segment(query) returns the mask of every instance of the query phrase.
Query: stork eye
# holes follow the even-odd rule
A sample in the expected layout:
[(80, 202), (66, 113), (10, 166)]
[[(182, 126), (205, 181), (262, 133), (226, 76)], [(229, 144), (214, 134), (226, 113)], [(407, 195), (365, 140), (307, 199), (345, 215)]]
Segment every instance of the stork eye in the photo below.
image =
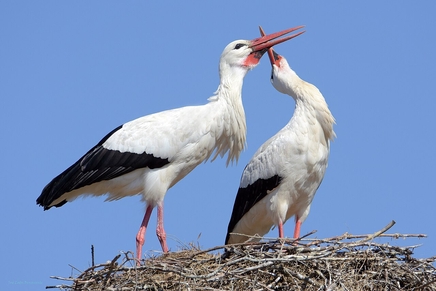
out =
[(246, 44), (239, 43), (235, 45), (237, 46), (234, 47), (234, 49), (238, 49), (244, 46), (246, 46)]

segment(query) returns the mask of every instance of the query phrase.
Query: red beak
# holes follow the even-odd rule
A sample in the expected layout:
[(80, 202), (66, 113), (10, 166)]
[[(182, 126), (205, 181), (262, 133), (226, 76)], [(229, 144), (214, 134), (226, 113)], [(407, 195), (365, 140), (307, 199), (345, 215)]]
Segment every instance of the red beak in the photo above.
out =
[(269, 49), (271, 49), (275, 45), (283, 42), (293, 38), (305, 32), (306, 31), (302, 31), (290, 36), (279, 38), (279, 37), (304, 27), (305, 26), (297, 26), (299, 27), (292, 28), (275, 33), (257, 38), (251, 41), (250, 48), (253, 50), (244, 62), (244, 65), (248, 67), (252, 67), (256, 66), (259, 62), (264, 53)]
[(267, 35), (262, 34), (264, 35), (262, 37), (252, 40), (251, 48), (252, 48), (254, 52), (256, 52), (271, 48), (275, 45), (291, 39), (305, 32), (306, 31), (302, 31), (287, 37), (282, 38), (278, 39), (279, 37), (299, 29), (303, 28), (305, 26), (299, 26), (297, 27), (296, 27), (285, 30), (271, 34)]
[[(272, 48), (268, 48), (268, 55), (272, 66), (275, 62), (274, 52)], [(261, 26), (259, 26), (259, 29), (262, 37), (265, 36), (265, 33)], [(301, 32), (302, 33), (305, 31)]]

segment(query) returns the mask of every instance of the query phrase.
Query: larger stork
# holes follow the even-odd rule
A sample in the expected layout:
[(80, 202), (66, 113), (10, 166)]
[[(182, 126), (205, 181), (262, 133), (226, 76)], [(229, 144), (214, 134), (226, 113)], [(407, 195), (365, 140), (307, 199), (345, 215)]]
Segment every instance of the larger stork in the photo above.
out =
[(247, 72), (255, 67), (268, 48), (297, 36), (303, 32), (279, 39), (279, 37), (301, 28), (300, 26), (251, 40), (236, 40), (227, 45), (222, 53), (219, 64), (220, 83), (214, 96), (210, 97), (207, 104), (200, 106), (190, 106), (161, 112), (142, 117), (126, 123), (113, 130), (76, 162), (46, 185), (36, 202), (46, 210), (54, 206), (59, 207), (81, 195), (108, 195), (107, 200), (117, 200), (127, 196), (141, 195), (146, 204), (145, 214), (136, 237), (136, 258), (140, 260), (148, 222), (153, 209), (157, 207), (157, 233), (163, 252), (168, 252), (163, 220), (164, 198), (167, 191), (202, 162), (210, 158), (214, 152), (213, 161), (219, 154), (222, 158), (228, 152), (227, 163), (237, 160), (245, 145), (246, 137), (246, 125), (244, 109), (242, 104), (241, 93), (244, 78)]
[(268, 232), (274, 225), (278, 227), (279, 237), (284, 238), (283, 224), (291, 217), (295, 216), (295, 224), (294, 238), (299, 238), (301, 225), (309, 214), (310, 206), (315, 194), (323, 179), (327, 165), (330, 147), (330, 142), (335, 136), (333, 129), (334, 119), (323, 96), (315, 86), (303, 80), (292, 70), (284, 57), (269, 49), (268, 53), (272, 67), (271, 80), (272, 84), (277, 91), (291, 96), (295, 101), (294, 114), (288, 123), (279, 132), (264, 143), (257, 151), (244, 169), (235, 201), (225, 241), (226, 244), (241, 243), (249, 239), (258, 240)]

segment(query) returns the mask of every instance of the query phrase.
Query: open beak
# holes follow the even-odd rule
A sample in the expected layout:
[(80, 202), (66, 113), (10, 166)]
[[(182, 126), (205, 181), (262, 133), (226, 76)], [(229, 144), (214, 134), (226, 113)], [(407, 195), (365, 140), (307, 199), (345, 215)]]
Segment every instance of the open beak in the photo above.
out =
[(280, 43), (284, 42), (304, 33), (306, 31), (301, 31), (297, 33), (287, 37), (279, 38), (280, 37), (291, 32), (295, 31), (304, 27), (305, 26), (299, 26), (297, 27), (296, 27), (285, 30), (267, 35), (263, 35), (259, 38), (252, 40), (251, 47), (255, 53), (256, 52), (257, 52), (268, 49)]
[[(272, 47), (268, 48), (268, 55), (272, 66), (274, 64), (276, 60), (275, 55), (277, 55), (277, 57), (279, 56), (274, 52), (272, 48), (270, 48)], [(259, 26), (259, 29), (262, 37), (265, 36), (265, 33), (261, 26)], [(305, 33), (303, 32), (305, 31), (301, 32), (301, 33)], [(278, 60), (278, 58), (276, 59)]]
[(271, 57), (273, 53), (271, 48), (275, 45), (284, 42), (304, 33), (306, 31), (302, 31), (292, 35), (281, 38), (278, 38), (284, 35), (299, 29), (303, 28), (305, 26), (299, 26), (271, 34), (267, 35), (263, 35), (259, 38), (252, 40), (250, 46), (253, 51), (245, 60), (244, 65), (248, 67), (253, 67), (257, 65), (263, 55), (267, 50), (271, 50), (270, 57), (270, 61), (273, 60)]

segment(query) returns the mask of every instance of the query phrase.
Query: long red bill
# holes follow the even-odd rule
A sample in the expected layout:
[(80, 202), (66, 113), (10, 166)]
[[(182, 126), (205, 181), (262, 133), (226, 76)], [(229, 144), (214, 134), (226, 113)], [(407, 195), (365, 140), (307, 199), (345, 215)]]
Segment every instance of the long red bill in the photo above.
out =
[[(273, 50), (272, 48), (268, 48), (268, 55), (272, 66), (275, 62), (275, 60)], [(265, 33), (262, 27), (260, 25), (259, 27), (259, 31), (260, 29), (261, 36), (265, 36)]]
[(267, 35), (265, 35), (259, 38), (252, 40), (251, 48), (255, 51), (259, 51), (273, 47), (273, 46), (291, 39), (305, 32), (306, 31), (302, 31), (287, 37), (279, 38), (280, 37), (284, 35), (292, 32), (299, 29), (303, 28), (305, 26), (299, 26), (292, 28), (278, 32)]

